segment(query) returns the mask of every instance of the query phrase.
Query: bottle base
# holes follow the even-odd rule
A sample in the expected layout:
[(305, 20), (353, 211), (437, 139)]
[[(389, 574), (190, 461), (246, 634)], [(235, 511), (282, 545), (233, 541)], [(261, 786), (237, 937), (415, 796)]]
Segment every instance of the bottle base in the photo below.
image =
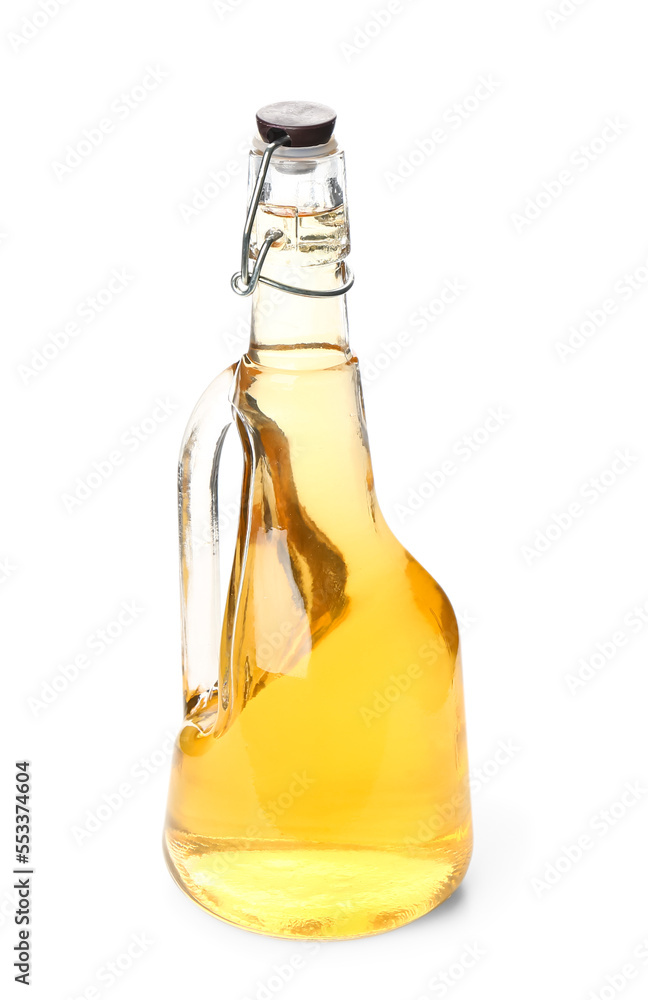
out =
[(418, 848), (380, 849), (254, 841), (239, 842), (204, 840), (167, 830), (165, 837), (165, 855), (173, 878), (189, 896), (209, 912), (227, 922), (258, 933), (289, 939), (336, 940), (357, 938), (383, 933), (419, 918), (448, 898), (461, 882), (470, 860), (470, 843), (447, 842)]

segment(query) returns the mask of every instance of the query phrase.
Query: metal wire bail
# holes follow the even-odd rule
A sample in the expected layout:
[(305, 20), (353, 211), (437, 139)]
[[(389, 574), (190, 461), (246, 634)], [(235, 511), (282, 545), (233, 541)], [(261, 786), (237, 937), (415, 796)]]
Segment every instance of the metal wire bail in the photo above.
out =
[(270, 229), (266, 233), (253, 267), (250, 271), (250, 247), (252, 230), (272, 155), (283, 145), (290, 145), (289, 135), (283, 135), (268, 144), (263, 154), (258, 175), (248, 210), (242, 239), (241, 262), (241, 270), (232, 276), (231, 287), (236, 294), (246, 297), (253, 293), (259, 281), (286, 292), (311, 297), (330, 297), (346, 293), (353, 285), (354, 277), (349, 268), (347, 279), (341, 286), (324, 290), (300, 288), (273, 280), (263, 276), (261, 271), (267, 255), (272, 244), (284, 235), (280, 229)]

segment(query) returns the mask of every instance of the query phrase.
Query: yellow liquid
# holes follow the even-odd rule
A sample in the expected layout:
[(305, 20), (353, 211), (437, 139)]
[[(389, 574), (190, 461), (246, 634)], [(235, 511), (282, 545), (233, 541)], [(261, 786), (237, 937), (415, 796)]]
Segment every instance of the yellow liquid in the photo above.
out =
[[(179, 736), (173, 765), (165, 839), (167, 859), (175, 879), (193, 899), (218, 917), (254, 931), (290, 938), (337, 939), (376, 934), (408, 922), (432, 909), (453, 892), (467, 870), (472, 844), (461, 671), (456, 620), (446, 595), (389, 531), (374, 494), (356, 361), (347, 352), (321, 347), (286, 350), (284, 368), (280, 349), (244, 358), (239, 370), (234, 410), (249, 465), (243, 485), (239, 538), (223, 630), (219, 691), (198, 703)], [(272, 354), (272, 368), (258, 363)]]
[(255, 240), (252, 246), (253, 258), (268, 229), (280, 230), (283, 236), (272, 245), (281, 248), (283, 258), (298, 255), (300, 267), (308, 263), (320, 265), (340, 260), (349, 250), (349, 233), (346, 206), (343, 204), (329, 210), (310, 212), (300, 212), (290, 207), (261, 204), (255, 218)]

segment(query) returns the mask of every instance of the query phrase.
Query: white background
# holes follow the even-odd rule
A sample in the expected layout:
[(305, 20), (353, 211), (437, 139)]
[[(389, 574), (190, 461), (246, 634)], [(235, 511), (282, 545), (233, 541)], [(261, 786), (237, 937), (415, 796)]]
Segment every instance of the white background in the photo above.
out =
[[(601, 998), (645, 996), (648, 980), (646, 889), (646, 623), (632, 611), (647, 604), (645, 351), (648, 242), (646, 12), (641, 0), (563, 2), (563, 20), (546, 16), (560, 0), (405, 0), (378, 31), (365, 0), (250, 0), (212, 5), (206, 0), (71, 0), (34, 31), (35, 0), (4, 0), (2, 7), (2, 193), (0, 261), (4, 322), (1, 384), (3, 467), (0, 606), (5, 624), (2, 793), (5, 815), (0, 896), (2, 976), (12, 979), (12, 763), (27, 756), (33, 763), (34, 876), (32, 997), (52, 999), (94, 997), (309, 998)], [(256, 936), (215, 921), (180, 893), (165, 871), (160, 845), (169, 765), (167, 736), (181, 724), (175, 480), (178, 448), (192, 406), (207, 383), (244, 350), (238, 330), (249, 309), (228, 288), (238, 260), (245, 199), (245, 148), (259, 105), (302, 98), (327, 102), (339, 111), (337, 137), (346, 150), (357, 284), (350, 296), (351, 341), (364, 366), (367, 415), (379, 496), (386, 516), (405, 544), (444, 586), (462, 619), (476, 847), (465, 883), (452, 900), (413, 925), (376, 938), (319, 947)], [(443, 316), (419, 332), (411, 317), (435, 296), (447, 277), (465, 288)], [(107, 116), (114, 129), (63, 178), (55, 164)], [(70, 511), (63, 498), (117, 449), (124, 462)], [(147, 77), (149, 66), (167, 75), (126, 118), (110, 108)], [(138, 616), (102, 654), (90, 651), (97, 635), (132, 600)], [(150, 943), (111, 987), (100, 981), (101, 969), (127, 952), (136, 933)], [(113, 269), (126, 271), (126, 286), (99, 315), (83, 303), (109, 283)], [(159, 397), (172, 411), (136, 448), (123, 437), (153, 414)], [(80, 653), (88, 665), (43, 708), (43, 692)], [(107, 798), (121, 806), (79, 845), (78, 832)], [(208, 183), (213, 170), (223, 185), (188, 222), (182, 211)], [(44, 347), (73, 321), (76, 335), (35, 370)], [(414, 495), (450, 460), (455, 472), (421, 502)], [(488, 440), (478, 431), (493, 406), (507, 416)], [(381, 354), (405, 330), (414, 338), (389, 365)], [(305, 964), (284, 986), (273, 976), (297, 954)], [(482, 444), (465, 462), (454, 448), (465, 434)], [(579, 347), (562, 358), (557, 346), (585, 324)], [(491, 79), (492, 96), (469, 104), (481, 76)], [(469, 945), (481, 954), (471, 969), (460, 963)], [(446, 141), (416, 151), (441, 126)], [(455, 104), (471, 111), (456, 128)], [(618, 450), (630, 457), (608, 475)], [(555, 180), (567, 169), (571, 180), (561, 192)], [(627, 782), (639, 783), (619, 806)]]

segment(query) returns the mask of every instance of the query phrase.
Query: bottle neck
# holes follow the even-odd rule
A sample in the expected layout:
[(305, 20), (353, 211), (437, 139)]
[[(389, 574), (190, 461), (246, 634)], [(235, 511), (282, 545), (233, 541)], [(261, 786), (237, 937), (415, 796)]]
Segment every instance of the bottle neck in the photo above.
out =
[[(328, 297), (306, 296), (280, 290), (260, 281), (253, 295), (251, 330), (248, 356), (256, 363), (269, 367), (295, 368), (308, 367), (329, 367), (343, 362), (349, 355), (347, 305), (345, 294)], [(263, 269), (267, 276), (296, 287), (326, 289), (338, 287), (343, 281), (338, 264), (324, 264), (319, 266), (295, 267), (272, 273), (270, 268)]]
[[(263, 276), (283, 284), (307, 290), (327, 291), (342, 287), (348, 275), (346, 260), (350, 248), (345, 190), (344, 157), (332, 140), (324, 153), (314, 152), (304, 156), (289, 148), (277, 150), (273, 155), (263, 188), (252, 232), (251, 255), (254, 260), (268, 230), (281, 232), (270, 248), (262, 269)], [(295, 368), (327, 368), (344, 362), (349, 356), (346, 295), (312, 296), (283, 291), (260, 281), (252, 297), (252, 321), (248, 355), (252, 361), (266, 367)], [(260, 150), (253, 149), (250, 159), (250, 192), (256, 182), (261, 156)]]

